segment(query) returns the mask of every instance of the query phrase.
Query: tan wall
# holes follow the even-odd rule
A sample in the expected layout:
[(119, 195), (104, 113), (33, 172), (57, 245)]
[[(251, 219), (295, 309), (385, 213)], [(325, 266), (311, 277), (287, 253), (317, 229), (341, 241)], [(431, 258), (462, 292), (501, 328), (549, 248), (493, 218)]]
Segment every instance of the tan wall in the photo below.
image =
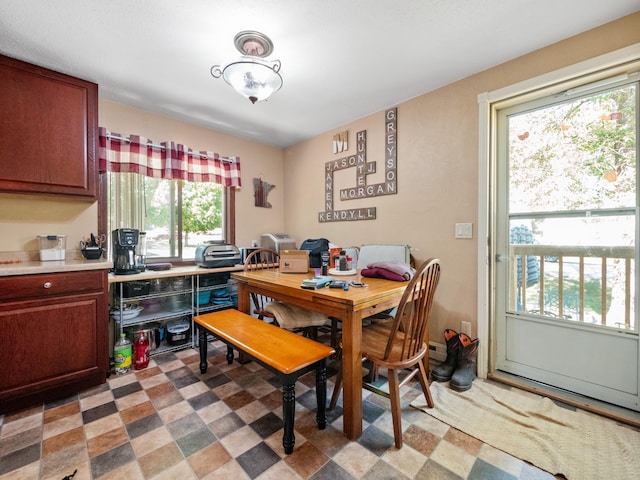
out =
[[(323, 169), (325, 162), (343, 157), (332, 153), (332, 135), (349, 130), (349, 154), (355, 153), (355, 136), (358, 131), (367, 130), (367, 160), (377, 162), (377, 170), (382, 171), (384, 112), (379, 112), (284, 150), (285, 230), (297, 239), (324, 237), (335, 243), (343, 245), (358, 245), (368, 243), (407, 243), (412, 247), (414, 256), (421, 261), (431, 256), (441, 258), (443, 272), (437, 295), (432, 327), (432, 339), (443, 343), (441, 331), (445, 328), (459, 329), (461, 321), (470, 321), (476, 332), (478, 183), (478, 95), (580, 62), (640, 41), (640, 12), (612, 23), (558, 43), (398, 105), (398, 194), (389, 196), (345, 201), (335, 200), (334, 208), (338, 210), (370, 206), (377, 207), (377, 219), (370, 221), (319, 223), (316, 215), (323, 210), (325, 189)], [(473, 222), (475, 237), (471, 240), (454, 239), (454, 225), (458, 222)], [(354, 169), (340, 172), (340, 182), (335, 188), (355, 185)], [(367, 183), (380, 181), (378, 176)]]
[(67, 250), (79, 249), (79, 241), (91, 233), (97, 233), (97, 202), (90, 202), (71, 199), (61, 199), (56, 197), (6, 194), (0, 193), (0, 252), (34, 252), (37, 259), (38, 244), (37, 235), (67, 235)]

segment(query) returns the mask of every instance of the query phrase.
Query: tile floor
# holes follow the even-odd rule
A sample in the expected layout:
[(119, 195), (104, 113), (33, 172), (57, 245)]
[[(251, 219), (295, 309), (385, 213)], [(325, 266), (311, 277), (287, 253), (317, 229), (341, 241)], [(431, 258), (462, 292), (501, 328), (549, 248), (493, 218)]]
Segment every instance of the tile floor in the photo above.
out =
[[(106, 384), (58, 402), (27, 409), (0, 417), (0, 480), (47, 479), (62, 480), (77, 471), (72, 480), (143, 479), (230, 479), (323, 479), (330, 480), (353, 479), (518, 479), (527, 480), (550, 479), (554, 477), (469, 436), (407, 405), (422, 392), (417, 384), (407, 385), (403, 391), (403, 413), (404, 447), (398, 451), (393, 445), (392, 423), (388, 401), (364, 390), (364, 433), (357, 442), (350, 442), (342, 434), (341, 409), (330, 412), (326, 430), (317, 430), (315, 422), (315, 398), (313, 373), (301, 378), (296, 387), (295, 451), (285, 456), (282, 445), (281, 393), (272, 374), (254, 363), (228, 365), (225, 358), (226, 348), (219, 342), (212, 342), (209, 351), (209, 368), (207, 374), (200, 375), (198, 350), (190, 349), (153, 356), (148, 369), (111, 377)], [(329, 378), (328, 397), (334, 387)]]

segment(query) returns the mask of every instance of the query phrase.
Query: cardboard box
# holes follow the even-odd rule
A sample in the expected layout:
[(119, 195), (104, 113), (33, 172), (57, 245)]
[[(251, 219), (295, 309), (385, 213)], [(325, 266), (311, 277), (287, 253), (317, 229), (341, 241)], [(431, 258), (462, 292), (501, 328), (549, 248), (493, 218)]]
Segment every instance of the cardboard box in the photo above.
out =
[(280, 252), (279, 265), (280, 272), (287, 273), (307, 273), (309, 270), (309, 250), (284, 250)]

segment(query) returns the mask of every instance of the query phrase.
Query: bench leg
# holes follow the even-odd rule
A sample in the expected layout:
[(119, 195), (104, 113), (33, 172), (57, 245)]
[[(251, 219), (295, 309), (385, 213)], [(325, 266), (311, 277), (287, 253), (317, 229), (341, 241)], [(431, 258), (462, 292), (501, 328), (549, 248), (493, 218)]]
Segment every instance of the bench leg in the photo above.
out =
[(316, 386), (317, 408), (316, 420), (319, 429), (321, 430), (325, 429), (327, 421), (326, 412), (326, 389), (327, 383), (326, 358), (318, 363), (316, 370)]
[(202, 374), (206, 373), (208, 367), (207, 358), (207, 350), (208, 346), (207, 341), (207, 331), (203, 326), (198, 326), (199, 338), (199, 344), (200, 362), (199, 367)]
[(285, 453), (289, 454), (293, 452), (295, 441), (294, 432), (295, 410), (295, 381), (291, 383), (285, 383), (283, 386), (283, 416), (284, 426), (283, 445)]
[(232, 364), (234, 359), (234, 356), (233, 349), (231, 346), (227, 345), (227, 353), (226, 357), (228, 364)]

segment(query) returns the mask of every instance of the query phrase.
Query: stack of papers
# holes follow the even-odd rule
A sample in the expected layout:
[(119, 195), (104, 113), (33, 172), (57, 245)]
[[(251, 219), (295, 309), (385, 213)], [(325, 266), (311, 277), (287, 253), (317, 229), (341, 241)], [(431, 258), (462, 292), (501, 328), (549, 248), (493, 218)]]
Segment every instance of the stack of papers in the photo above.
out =
[(323, 288), (329, 286), (333, 278), (329, 276), (318, 276), (314, 277), (308, 278), (302, 281), (301, 287), (307, 289), (316, 289)]

